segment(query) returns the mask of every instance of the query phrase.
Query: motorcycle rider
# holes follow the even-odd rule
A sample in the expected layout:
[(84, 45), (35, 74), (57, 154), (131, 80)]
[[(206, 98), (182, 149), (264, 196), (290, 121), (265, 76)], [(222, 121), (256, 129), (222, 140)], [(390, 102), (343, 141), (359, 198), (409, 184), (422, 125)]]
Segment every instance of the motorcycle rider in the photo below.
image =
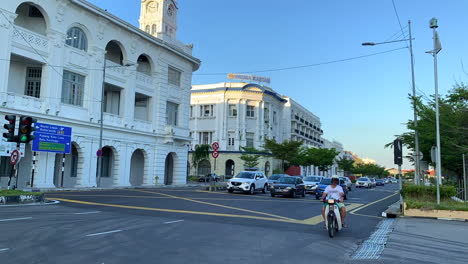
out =
[[(326, 187), (320, 200), (322, 202), (324, 202), (324, 199), (328, 197), (332, 199), (340, 201), (337, 204), (337, 205), (340, 211), (341, 221), (343, 227), (345, 227), (346, 207), (345, 209), (344, 200), (344, 192), (343, 188), (339, 185), (340, 180), (338, 176), (333, 176), (331, 180), (331, 185), (330, 185)], [(322, 215), (324, 219), (324, 221), (326, 221), (325, 212), (325, 208), (326, 210), (327, 203), (324, 203), (322, 209)]]

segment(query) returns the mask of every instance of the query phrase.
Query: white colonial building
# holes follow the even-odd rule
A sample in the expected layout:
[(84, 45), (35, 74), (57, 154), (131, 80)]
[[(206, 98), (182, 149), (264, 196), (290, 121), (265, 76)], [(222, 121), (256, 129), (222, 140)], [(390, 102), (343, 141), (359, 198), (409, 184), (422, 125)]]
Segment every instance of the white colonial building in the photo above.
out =
[[(269, 87), (252, 83), (238, 82), (197, 85), (192, 86), (190, 121), (190, 125), (192, 141), (192, 146), (199, 144), (211, 144), (218, 141), (221, 149), (215, 170), (213, 158), (202, 161), (196, 166), (192, 166), (191, 175), (202, 175), (213, 171), (219, 175), (231, 176), (244, 169), (243, 162), (240, 158), (242, 151), (241, 147), (254, 147), (261, 150), (266, 137), (281, 142), (285, 140), (301, 140), (309, 147), (323, 147), (321, 124), (318, 117), (290, 98), (279, 94)], [(274, 169), (280, 166), (279, 162), (268, 156), (263, 156), (257, 168), (264, 171), (270, 176)]]
[[(34, 187), (41, 188), (68, 187), (98, 187), (96, 152), (99, 148), (101, 105), (104, 111), (103, 126), (103, 163), (99, 187), (136, 186), (162, 184), (181, 184), (186, 182), (187, 168), (187, 150), (190, 142), (189, 127), (190, 90), (193, 71), (199, 69), (200, 61), (192, 56), (192, 47), (176, 40), (177, 24), (177, 2), (173, 0), (142, 0), (140, 29), (84, 0), (9, 0), (0, 2), (0, 115), (11, 114), (33, 116), (38, 122), (73, 127), (72, 150), (66, 157), (64, 178), (60, 177), (62, 155), (37, 151)], [(32, 152), (29, 144), (19, 167), (19, 187), (28, 187), (32, 170)], [(8, 157), (2, 157), (0, 167), (0, 187), (5, 187), (9, 170)]]

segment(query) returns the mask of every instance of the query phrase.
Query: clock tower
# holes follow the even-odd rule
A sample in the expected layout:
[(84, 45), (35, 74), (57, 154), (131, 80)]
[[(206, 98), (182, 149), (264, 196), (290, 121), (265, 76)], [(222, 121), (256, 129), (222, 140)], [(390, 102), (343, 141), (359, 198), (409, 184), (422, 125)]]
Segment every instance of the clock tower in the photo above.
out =
[(141, 0), (141, 10), (139, 22), (140, 26), (140, 29), (154, 36), (162, 39), (167, 38), (175, 40), (177, 31), (177, 17), (178, 9), (176, 0)]

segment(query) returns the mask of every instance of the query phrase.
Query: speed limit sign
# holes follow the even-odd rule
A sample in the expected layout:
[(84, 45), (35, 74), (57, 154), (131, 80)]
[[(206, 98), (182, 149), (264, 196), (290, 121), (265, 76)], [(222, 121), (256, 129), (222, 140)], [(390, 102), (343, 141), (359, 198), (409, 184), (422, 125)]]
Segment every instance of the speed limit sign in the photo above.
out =
[(18, 150), (14, 150), (11, 152), (10, 159), (10, 163), (11, 165), (15, 165), (19, 162), (20, 158), (21, 158), (20, 153)]

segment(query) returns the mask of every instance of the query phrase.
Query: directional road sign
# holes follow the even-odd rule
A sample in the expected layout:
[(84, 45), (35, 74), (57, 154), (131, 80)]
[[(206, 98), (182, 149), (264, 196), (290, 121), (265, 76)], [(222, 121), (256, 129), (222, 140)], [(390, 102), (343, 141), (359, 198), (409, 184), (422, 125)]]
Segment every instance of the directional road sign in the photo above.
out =
[(71, 144), (72, 128), (68, 127), (41, 123), (35, 123), (36, 130), (34, 133), (35, 139), (33, 140), (32, 149), (33, 151), (37, 151), (58, 153), (69, 154), (71, 150)]

